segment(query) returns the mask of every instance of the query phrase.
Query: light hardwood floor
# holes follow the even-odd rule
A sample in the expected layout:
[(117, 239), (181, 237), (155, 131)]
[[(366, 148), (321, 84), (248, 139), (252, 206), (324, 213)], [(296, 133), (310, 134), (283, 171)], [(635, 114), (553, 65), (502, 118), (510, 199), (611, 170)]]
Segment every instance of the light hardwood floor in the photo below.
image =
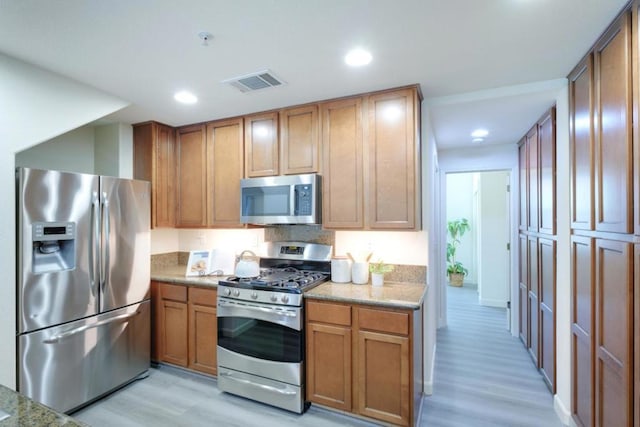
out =
[[(438, 330), (434, 391), (433, 396), (425, 397), (421, 426), (450, 427), (517, 426), (552, 427), (561, 425), (553, 409), (552, 397), (520, 341), (506, 332), (506, 310), (479, 306), (475, 288), (452, 288), (448, 287), (448, 309), (449, 327)], [(135, 382), (106, 398), (72, 415), (79, 420), (95, 427), (234, 426), (242, 427), (331, 426), (373, 426), (369, 423), (323, 410), (313, 406), (302, 416), (218, 391), (215, 380), (164, 366), (159, 369), (151, 369), (149, 378)]]
[(437, 331), (437, 338), (435, 375), (433, 395), (426, 397), (423, 408), (422, 425), (438, 427), (469, 426), (513, 426), (550, 427), (562, 425), (553, 408), (553, 398), (521, 342), (506, 330), (506, 309), (479, 306), (476, 288), (470, 287), (455, 288), (447, 286), (448, 326)]

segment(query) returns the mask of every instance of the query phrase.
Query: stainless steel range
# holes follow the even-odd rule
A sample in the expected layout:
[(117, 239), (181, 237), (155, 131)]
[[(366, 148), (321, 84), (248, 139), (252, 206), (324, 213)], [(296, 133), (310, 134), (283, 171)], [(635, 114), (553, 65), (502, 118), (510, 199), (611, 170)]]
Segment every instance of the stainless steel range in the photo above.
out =
[(260, 259), (260, 275), (252, 278), (231, 277), (219, 282), (217, 310), (218, 324), (218, 386), (221, 390), (256, 400), (302, 414), (306, 407), (304, 400), (304, 331), (303, 292), (329, 279), (332, 246), (297, 242), (268, 243), (266, 257)]

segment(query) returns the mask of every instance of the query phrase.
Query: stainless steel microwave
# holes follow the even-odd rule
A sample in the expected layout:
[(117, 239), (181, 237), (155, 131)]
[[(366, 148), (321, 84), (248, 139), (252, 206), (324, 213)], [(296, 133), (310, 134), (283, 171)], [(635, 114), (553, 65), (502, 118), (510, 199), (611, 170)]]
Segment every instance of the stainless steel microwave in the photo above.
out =
[(316, 174), (305, 174), (301, 175), (294, 175), (241, 179), (241, 210), (240, 215), (242, 223), (257, 224), (321, 224), (321, 177)]

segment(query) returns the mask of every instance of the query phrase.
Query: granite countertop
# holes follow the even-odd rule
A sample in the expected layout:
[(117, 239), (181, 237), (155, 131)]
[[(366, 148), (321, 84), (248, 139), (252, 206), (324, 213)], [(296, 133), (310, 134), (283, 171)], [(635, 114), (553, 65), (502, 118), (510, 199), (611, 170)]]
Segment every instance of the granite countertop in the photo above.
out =
[[(360, 285), (345, 283), (326, 282), (304, 293), (305, 298), (312, 299), (364, 304), (397, 308), (419, 309), (423, 302), (427, 287), (423, 283), (404, 282), (392, 282), (386, 281), (382, 287), (374, 287), (370, 284)], [(223, 280), (227, 276), (217, 277), (213, 276), (197, 277), (185, 277), (186, 265), (172, 265), (152, 268), (151, 275), (152, 280), (168, 283), (202, 287), (211, 287), (216, 288), (219, 280)]]
[[(86, 427), (87, 425), (63, 414), (57, 412), (18, 393), (0, 384), (0, 427), (29, 427), (36, 426), (59, 427)], [(2, 412), (6, 412), (10, 417), (2, 419)]]
[(406, 282), (389, 282), (385, 281), (384, 285), (375, 287), (370, 284), (358, 285), (350, 283), (344, 283), (326, 282), (306, 292), (305, 293), (305, 298), (310, 299), (364, 304), (396, 308), (415, 309), (419, 309), (423, 303), (427, 288), (425, 284)]
[(185, 276), (186, 265), (171, 265), (173, 266), (153, 267), (151, 271), (151, 280), (169, 283), (179, 284), (202, 287), (210, 287), (217, 288), (218, 282), (229, 276)]

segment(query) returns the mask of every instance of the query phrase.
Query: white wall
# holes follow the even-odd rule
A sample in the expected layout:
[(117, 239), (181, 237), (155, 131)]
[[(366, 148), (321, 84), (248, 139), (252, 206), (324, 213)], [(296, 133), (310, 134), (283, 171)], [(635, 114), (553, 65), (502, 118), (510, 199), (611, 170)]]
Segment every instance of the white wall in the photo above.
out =
[(372, 260), (382, 260), (386, 263), (408, 265), (427, 265), (428, 251), (427, 252), (428, 239), (427, 230), (413, 232), (371, 231), (335, 231), (335, 254), (342, 255), (350, 252), (354, 257), (363, 258), (369, 253), (373, 253)]
[(507, 248), (510, 234), (509, 211), (507, 185), (509, 176), (508, 172), (483, 172), (479, 174), (478, 208), (478, 235), (479, 249), (478, 254), (479, 276), (478, 288), (479, 292), (479, 304), (498, 307), (506, 307), (509, 299), (509, 252)]
[(476, 243), (478, 228), (476, 220), (474, 177), (472, 173), (452, 173), (446, 175), (446, 190), (447, 194), (446, 203), (446, 220), (443, 225), (445, 231), (449, 221), (465, 218), (469, 221), (470, 229), (460, 239), (460, 244), (457, 249), (456, 254), (456, 260), (462, 263), (464, 267), (468, 269), (468, 274), (465, 278), (466, 283), (478, 284), (477, 248)]
[(16, 153), (15, 160), (16, 166), (44, 169), (50, 169), (91, 174), (94, 173), (94, 128), (91, 126), (84, 126), (37, 145)]
[[(128, 103), (92, 88), (1, 54), (0, 55), (0, 138), (2, 145), (0, 153), (0, 200), (9, 201), (15, 200), (15, 153), (71, 130), (125, 107)], [(15, 222), (14, 209), (2, 209), (0, 213), (0, 222), (5, 226), (0, 229), (0, 266), (4, 279), (0, 288), (0, 372), (0, 384), (16, 389), (16, 333)]]

